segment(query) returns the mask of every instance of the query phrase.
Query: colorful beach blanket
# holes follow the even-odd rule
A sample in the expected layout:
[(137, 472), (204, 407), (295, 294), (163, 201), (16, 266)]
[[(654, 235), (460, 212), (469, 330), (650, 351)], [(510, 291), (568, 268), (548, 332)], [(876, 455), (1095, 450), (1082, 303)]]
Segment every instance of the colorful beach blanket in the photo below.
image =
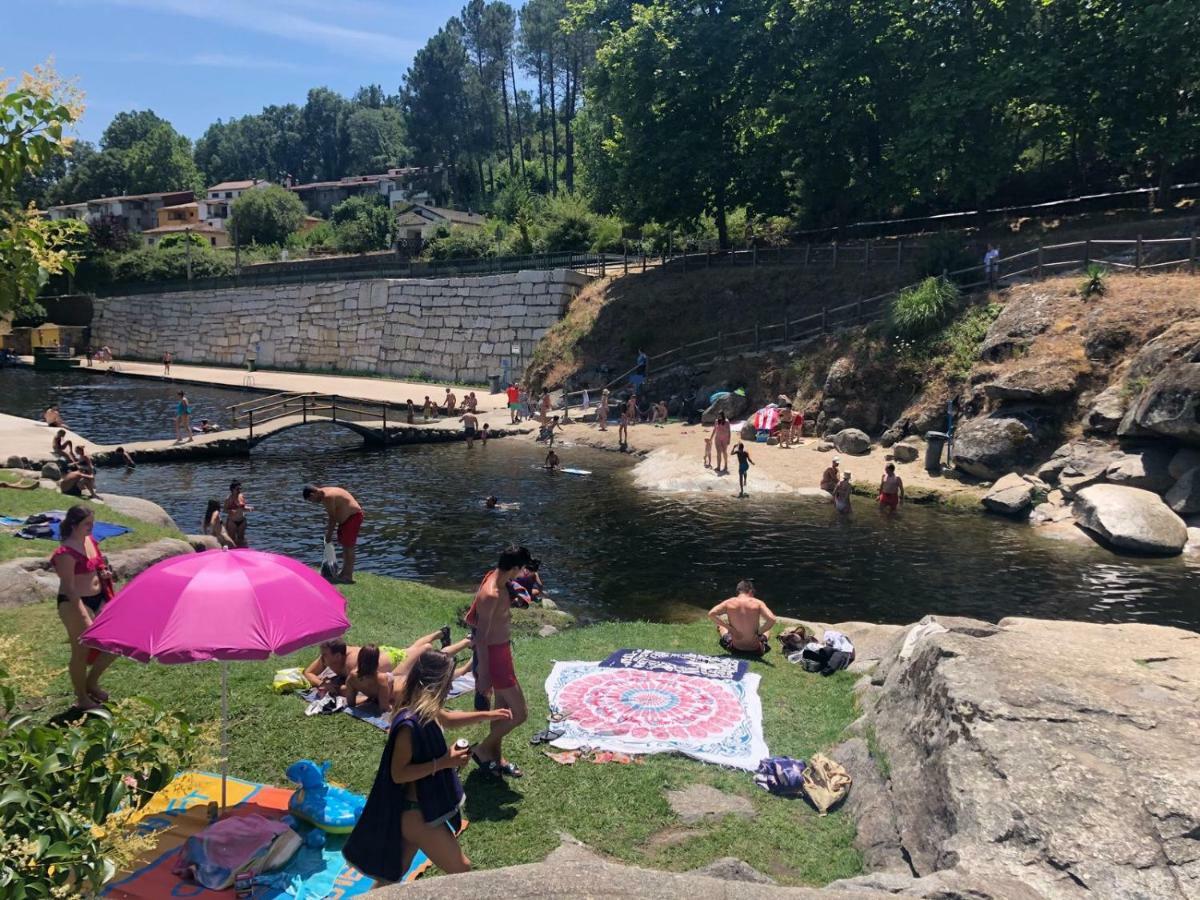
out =
[[(189, 771), (180, 773), (167, 787), (157, 793), (136, 816), (139, 830), (159, 833), (156, 846), (142, 855), (103, 889), (100, 895), (121, 900), (160, 900), (167, 897), (192, 896), (232, 897), (232, 891), (210, 892), (171, 873), (182, 844), (208, 826), (207, 805), (211, 800), (220, 801), (221, 777), (209, 773)], [(330, 835), (323, 849), (303, 846), (282, 871), (263, 877), (265, 883), (255, 887), (254, 900), (324, 900), (328, 898), (351, 898), (366, 894), (374, 882), (346, 862), (340, 851), (347, 835)], [(283, 820), (292, 790), (229, 778), (227, 786), (228, 816), (257, 815)], [(403, 881), (413, 881), (432, 864), (419, 851)], [(300, 825), (297, 829), (307, 831), (308, 826)]]
[(551, 708), (568, 716), (554, 727), (565, 733), (551, 743), (564, 751), (586, 747), (632, 754), (677, 752), (705, 762), (754, 771), (761, 759), (770, 755), (763, 737), (761, 704), (758, 694), (759, 675), (747, 672), (739, 681), (651, 670), (603, 666), (594, 662), (557, 662), (545, 684)]
[(748, 661), (727, 657), (715, 657), (693, 653), (672, 653), (653, 650), (623, 649), (615, 652), (599, 664), (603, 667), (635, 669), (729, 680), (741, 680), (748, 670)]

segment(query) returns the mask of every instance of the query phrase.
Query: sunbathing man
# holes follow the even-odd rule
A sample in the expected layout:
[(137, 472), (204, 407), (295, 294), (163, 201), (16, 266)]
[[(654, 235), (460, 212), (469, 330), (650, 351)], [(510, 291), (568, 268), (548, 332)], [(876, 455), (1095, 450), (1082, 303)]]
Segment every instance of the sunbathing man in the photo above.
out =
[[(448, 638), (449, 627), (425, 636), (405, 650), (370, 644), (359, 647), (356, 666), (346, 679), (343, 694), (349, 706), (354, 707), (366, 702), (375, 702), (381, 710), (390, 710), (394, 686), (403, 682), (412, 666), (426, 650), (439, 650), (452, 658), (472, 645), (470, 639), (464, 639), (452, 644), (440, 643)], [(459, 677), (470, 672), (471, 664), (467, 662), (457, 668), (454, 677)], [(388, 669), (389, 662), (395, 664), (394, 668)]]
[[(340, 693), (346, 682), (359, 665), (359, 655), (363, 647), (347, 645), (343, 639), (332, 639), (321, 643), (319, 655), (304, 671), (304, 676), (312, 686), (317, 688), (323, 693)], [(377, 663), (388, 670), (394, 664), (392, 653), (401, 658), (405, 652), (394, 648), (383, 647)], [(424, 638), (420, 643), (446, 637), (448, 642), (449, 626)]]
[(466, 623), (473, 629), (474, 647), (473, 669), (476, 677), (476, 709), (488, 709), (488, 695), (494, 692), (496, 708), (511, 710), (512, 719), (492, 721), (487, 738), (478, 744), (471, 755), (484, 773), (493, 776), (521, 777), (523, 773), (518, 767), (504, 759), (501, 743), (504, 736), (522, 724), (527, 718), (526, 702), (515, 673), (511, 642), (511, 597), (506, 584), (522, 574), (531, 560), (530, 552), (524, 547), (510, 546), (501, 551), (497, 566), (485, 576), (465, 617)]
[(327, 513), (325, 543), (331, 542), (336, 529), (338, 542), (343, 547), (343, 565), (336, 579), (338, 583), (352, 584), (357, 539), (364, 517), (362, 508), (352, 494), (343, 488), (306, 485), (301, 493), (306, 501), (323, 505)]
[(753, 582), (745, 578), (737, 584), (737, 595), (722, 602), (711, 609), (708, 615), (718, 629), (720, 646), (726, 651), (761, 656), (768, 652), (770, 633), (776, 622), (776, 617), (766, 604), (755, 596)]

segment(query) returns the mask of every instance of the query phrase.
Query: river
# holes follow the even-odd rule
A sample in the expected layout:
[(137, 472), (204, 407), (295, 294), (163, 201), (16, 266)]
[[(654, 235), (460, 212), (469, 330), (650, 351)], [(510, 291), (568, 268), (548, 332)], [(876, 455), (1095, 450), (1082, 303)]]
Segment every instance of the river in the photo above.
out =
[[(300, 498), (305, 482), (346, 486), (368, 513), (360, 541), (360, 570), (470, 590), (506, 542), (525, 543), (541, 560), (549, 594), (565, 607), (589, 617), (673, 621), (695, 618), (749, 576), (776, 613), (827, 621), (910, 622), (929, 612), (995, 619), (1015, 615), (1108, 622), (1139, 621), (1200, 629), (1200, 560), (1120, 558), (1094, 546), (1045, 539), (1025, 525), (967, 512), (911, 505), (894, 518), (880, 516), (865, 499), (848, 519), (813, 498), (773, 496), (748, 500), (646, 493), (633, 487), (628, 458), (575, 446), (560, 450), (566, 464), (592, 470), (592, 476), (551, 475), (535, 467), (542, 452), (524, 440), (503, 439), (469, 450), (459, 444), (365, 450), (351, 433), (319, 423), (271, 437), (245, 458), (100, 470), (99, 489), (147, 497), (163, 505), (184, 531), (197, 532), (207, 498), (223, 499), (231, 479), (240, 479), (250, 505), (248, 535), (251, 545), (319, 562), (323, 529), (323, 512)], [(176, 385), (117, 377), (0, 369), (0, 412), (36, 418), (54, 401), (73, 430), (101, 444), (171, 436)], [(225, 407), (249, 398), (241, 391), (188, 387), (195, 417), (225, 421)], [(481, 501), (490, 492), (520, 508), (486, 512)]]

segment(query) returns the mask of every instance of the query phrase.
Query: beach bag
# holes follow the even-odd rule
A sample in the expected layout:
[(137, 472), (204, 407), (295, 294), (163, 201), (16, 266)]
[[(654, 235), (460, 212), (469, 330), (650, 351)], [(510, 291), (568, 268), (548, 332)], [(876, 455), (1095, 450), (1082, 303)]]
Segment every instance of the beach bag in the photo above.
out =
[(309, 684), (299, 667), (282, 669), (275, 672), (272, 684), (272, 689), (275, 693), (282, 694), (308, 688)]
[(320, 574), (328, 580), (332, 580), (336, 578), (338, 573), (338, 567), (336, 550), (333, 542), (324, 542), (323, 559), (320, 569)]
[(821, 754), (815, 754), (802, 774), (804, 791), (821, 816), (827, 815), (828, 810), (842, 801), (847, 794), (852, 782), (851, 777), (841, 765)]
[(760, 761), (754, 779), (756, 785), (777, 796), (798, 797), (803, 793), (804, 787), (803, 775), (806, 765), (804, 761), (785, 757), (770, 757)]
[(175, 874), (211, 890), (221, 890), (231, 887), (239, 873), (255, 874), (285, 865), (300, 847), (302, 840), (287, 824), (255, 814), (218, 820), (199, 833), (188, 838), (178, 854), (173, 870)]

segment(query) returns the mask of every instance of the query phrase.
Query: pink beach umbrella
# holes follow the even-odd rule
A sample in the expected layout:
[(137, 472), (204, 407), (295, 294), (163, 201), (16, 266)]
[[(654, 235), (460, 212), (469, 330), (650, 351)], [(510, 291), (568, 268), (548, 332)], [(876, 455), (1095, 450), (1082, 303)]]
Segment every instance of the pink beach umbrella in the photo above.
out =
[(346, 598), (313, 570), (288, 557), (246, 549), (208, 551), (169, 558), (145, 570), (126, 585), (83, 634), (80, 642), (96, 649), (146, 662), (153, 660), (166, 664), (214, 660), (222, 661), (222, 808), (225, 804), (228, 751), (228, 660), (267, 659), (271, 654), (284, 655), (342, 634), (350, 627), (345, 614)]
[(780, 418), (780, 410), (774, 405), (769, 405), (755, 412), (752, 421), (753, 425), (756, 430), (774, 431), (778, 425)]

